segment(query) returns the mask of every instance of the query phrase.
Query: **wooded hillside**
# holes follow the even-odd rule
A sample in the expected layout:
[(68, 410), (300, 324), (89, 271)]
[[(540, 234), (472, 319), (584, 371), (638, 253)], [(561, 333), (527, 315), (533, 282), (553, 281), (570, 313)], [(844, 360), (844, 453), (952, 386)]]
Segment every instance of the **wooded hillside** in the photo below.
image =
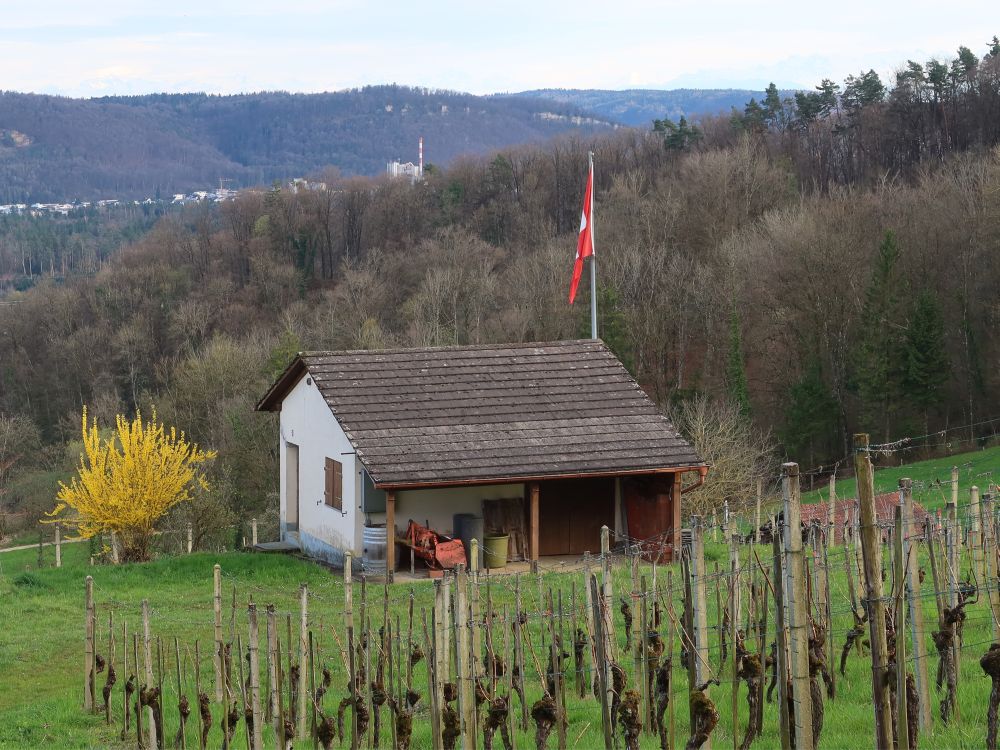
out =
[[(927, 68), (909, 69), (887, 87), (873, 73), (849, 80), (830, 105), (823, 92), (796, 102), (766, 96), (738, 116), (685, 125), (660, 123), (659, 131), (621, 131), (592, 140), (570, 138), (458, 161), (420, 183), (343, 179), (320, 191), (246, 193), (233, 203), (161, 219), (153, 230), (94, 275), (40, 285), (0, 306), (0, 410), (15, 435), (28, 435), (45, 450), (25, 450), (23, 439), (0, 458), (11, 497), (32, 498), (31, 473), (72, 463), (82, 403), (102, 419), (154, 401), (166, 422), (183, 426), (199, 444), (219, 450), (216, 502), (232, 508), (260, 507), (277, 484), (275, 426), (251, 407), (296, 350), (560, 339), (588, 334), (587, 289), (573, 309), (566, 303), (589, 148), (595, 150), (597, 246), (601, 335), (665, 409), (703, 394), (733, 403), (762, 430), (773, 429), (784, 453), (807, 468), (846, 456), (852, 431), (869, 430), (877, 441), (950, 430), (914, 444), (920, 448), (993, 434), (1000, 392), (997, 288), (1000, 247), (1000, 149), (1000, 46), (984, 58), (946, 64), (946, 85), (938, 87)], [(957, 434), (950, 427), (979, 423)]]
[(272, 181), (306, 176), (330, 166), (346, 174), (379, 175), (390, 160), (417, 161), (417, 137), (424, 136), (426, 161), (441, 166), (461, 155), (481, 153), (513, 144), (535, 142), (569, 131), (591, 134), (611, 129), (609, 122), (573, 120), (583, 113), (571, 105), (532, 99), (480, 97), (461, 93), (395, 86), (378, 86), (336, 93), (304, 94), (273, 92), (227, 96), (198, 94), (158, 95), (81, 99), (0, 92), (0, 203), (82, 200), (119, 197), (140, 198), (211, 188), (223, 178), (233, 181), (227, 186), (269, 185)]

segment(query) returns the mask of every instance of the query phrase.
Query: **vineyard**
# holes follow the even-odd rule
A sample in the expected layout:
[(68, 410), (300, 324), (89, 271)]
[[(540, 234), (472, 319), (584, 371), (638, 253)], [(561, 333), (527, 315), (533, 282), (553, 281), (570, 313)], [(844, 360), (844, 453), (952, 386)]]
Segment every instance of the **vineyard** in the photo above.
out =
[(146, 565), (87, 567), (85, 544), (65, 548), (63, 568), (10, 574), (18, 562), (3, 560), (5, 644), (1, 644), (0, 745), (70, 747), (596, 748), (721, 747), (993, 746), (986, 732), (992, 685), (1000, 682), (997, 656), (996, 523), (991, 494), (953, 484), (942, 521), (915, 513), (909, 484), (902, 482), (896, 518), (876, 520), (865, 481), (851, 523), (831, 539), (828, 526), (798, 524), (798, 475), (790, 464), (782, 477), (782, 502), (764, 509), (765, 524), (733, 514), (713, 526), (692, 517), (680, 565), (655, 566), (642, 558), (643, 542), (604, 535), (593, 556), (515, 576), (461, 570), (439, 581), (387, 586), (352, 570), (333, 572), (293, 559), (235, 554), (177, 557)]

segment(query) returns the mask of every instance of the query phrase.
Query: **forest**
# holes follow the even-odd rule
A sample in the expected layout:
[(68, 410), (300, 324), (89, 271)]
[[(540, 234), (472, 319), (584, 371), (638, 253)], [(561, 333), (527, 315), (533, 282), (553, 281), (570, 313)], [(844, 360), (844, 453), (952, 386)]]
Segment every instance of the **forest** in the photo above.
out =
[(808, 467), (831, 466), (848, 454), (852, 432), (869, 431), (875, 443), (940, 433), (921, 447), (987, 439), (997, 426), (997, 260), (1000, 247), (1000, 44), (995, 40), (981, 58), (964, 46), (954, 60), (911, 63), (884, 83), (874, 70), (785, 98), (772, 88), (732, 116), (660, 122), (646, 129), (623, 129), (597, 136), (572, 135), (465, 159), (429, 171), (424, 182), (339, 177), (322, 190), (245, 192), (233, 202), (166, 217), (92, 273), (42, 279), (32, 289), (4, 296), (0, 316), (0, 501), (8, 512), (33, 514), (50, 507), (56, 480), (68, 476), (77, 460), (81, 407), (108, 425), (116, 414), (155, 405), (160, 416), (220, 455), (212, 467), (214, 489), (189, 510), (206, 524), (271, 505), (277, 476), (275, 424), (253, 405), (295, 351), (555, 339), (589, 335), (587, 289), (573, 308), (566, 303), (589, 150), (594, 152), (600, 333), (662, 407), (675, 413), (689, 403), (729, 404), (774, 451)]

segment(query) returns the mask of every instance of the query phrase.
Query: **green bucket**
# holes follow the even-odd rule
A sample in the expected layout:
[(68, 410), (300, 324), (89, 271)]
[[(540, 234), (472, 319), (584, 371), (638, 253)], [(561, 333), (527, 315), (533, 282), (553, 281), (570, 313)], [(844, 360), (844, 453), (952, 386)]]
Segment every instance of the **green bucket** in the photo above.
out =
[(508, 553), (509, 539), (509, 535), (484, 536), (484, 553), (483, 555), (485, 568), (494, 569), (506, 567)]

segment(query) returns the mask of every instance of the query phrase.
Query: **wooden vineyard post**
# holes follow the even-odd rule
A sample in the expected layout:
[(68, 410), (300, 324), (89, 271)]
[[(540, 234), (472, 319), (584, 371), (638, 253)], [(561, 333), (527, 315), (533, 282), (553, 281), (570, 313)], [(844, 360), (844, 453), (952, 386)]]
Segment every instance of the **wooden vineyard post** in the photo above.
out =
[[(518, 573), (515, 577), (514, 652), (516, 667), (519, 695), (522, 696), (521, 702), (521, 728), (526, 731), (528, 727), (528, 708), (525, 698), (524, 685), (525, 667), (524, 660), (523, 627), (520, 622), (520, 617), (522, 609), (520, 578)], [(478, 645), (479, 632), (479, 618), (475, 609), (474, 616), (476, 626), (473, 637), (476, 644), (477, 661), (481, 651)], [(478, 593), (474, 590), (475, 601), (478, 601)], [(593, 633), (591, 632), (591, 641), (593, 645)], [(588, 604), (590, 599), (588, 595)]]
[(552, 672), (553, 699), (556, 707), (557, 744), (559, 750), (566, 750), (566, 724), (563, 719), (565, 710), (563, 699), (564, 694), (562, 689), (563, 675), (561, 666), (562, 661), (560, 653), (562, 645), (557, 641), (553, 599), (551, 587), (548, 592), (548, 609), (551, 614), (548, 618), (550, 651), (550, 661)]
[(943, 608), (944, 594), (941, 587), (941, 574), (939, 574), (936, 547), (936, 538), (937, 534), (936, 525), (932, 517), (929, 514), (925, 519), (925, 539), (927, 540), (928, 556), (930, 564), (935, 597), (935, 601), (937, 616), (937, 621), (941, 623), (943, 616)]
[(250, 697), (251, 713), (253, 719), (252, 742), (253, 750), (261, 750), (263, 746), (261, 706), (260, 697), (259, 639), (257, 609), (255, 603), (250, 603), (248, 607), (249, 633), (249, 644)]
[(468, 578), (464, 564), (459, 564), (456, 569), (456, 586), (454, 619), (457, 633), (458, 675), (459, 695), (462, 720), (462, 745), (465, 750), (475, 750), (476, 740), (475, 704), (473, 682), (472, 654), (470, 646), (467, 597)]
[(828, 513), (827, 526), (827, 549), (831, 548), (835, 545), (836, 529), (836, 471), (830, 474), (829, 483)]
[[(949, 607), (954, 608), (958, 605), (959, 587), (959, 567), (961, 539), (961, 529), (958, 518), (957, 506), (958, 486), (958, 468), (954, 467), (952, 473), (953, 482), (952, 487), (952, 501), (946, 505), (947, 521), (945, 531), (949, 601)], [(956, 689), (955, 693), (957, 697), (957, 688), (960, 681), (961, 663), (961, 645), (954, 625), (952, 625), (954, 636), (952, 640), (952, 648), (954, 664), (954, 673)], [(960, 709), (957, 699), (953, 703), (952, 708), (956, 722), (960, 719)]]
[(85, 679), (84, 694), (84, 709), (89, 712), (93, 711), (95, 707), (95, 671), (95, 611), (93, 595), (93, 577), (88, 575), (85, 580), (85, 644), (84, 675)]
[(760, 525), (762, 494), (762, 490), (763, 480), (759, 476), (756, 483), (756, 499), (754, 529), (754, 544), (760, 544)]
[[(673, 570), (668, 570), (667, 577), (667, 606), (668, 628), (667, 649), (666, 654), (668, 662), (672, 665), (674, 652), (674, 642), (676, 634), (676, 616), (673, 605)], [(667, 705), (667, 748), (675, 748), (675, 708), (676, 700), (670, 695)]]
[(714, 629), (717, 634), (718, 641), (720, 645), (720, 651), (719, 662), (720, 666), (725, 663), (725, 658), (728, 654), (721, 647), (726, 640), (726, 634), (723, 627), (724, 619), (724, 609), (722, 604), (721, 589), (721, 582), (722, 576), (718, 562), (713, 562), (713, 571), (712, 575), (715, 581), (716, 625)]
[(795, 750), (811, 750), (813, 746), (812, 731), (812, 702), (810, 692), (809, 659), (809, 605), (806, 589), (805, 560), (801, 532), (801, 520), (799, 486), (799, 466), (795, 463), (784, 463), (783, 468), (784, 540), (783, 563), (788, 621), (790, 656), (789, 666), (794, 712)]
[(997, 549), (996, 531), (993, 521), (993, 498), (992, 493), (988, 492), (983, 495), (981, 508), (983, 521), (984, 567), (984, 575), (983, 584), (986, 588), (989, 603), (992, 625), (993, 642), (1000, 642), (1000, 592), (998, 592)]
[[(446, 645), (447, 635), (444, 612), (448, 605), (448, 597), (444, 585), (444, 578), (434, 581), (433, 637), (433, 670), (435, 675), (434, 686), (435, 712), (439, 720), (445, 705), (443, 688), (447, 678), (446, 666), (449, 659), (448, 650)], [(439, 735), (439, 731), (435, 731), (435, 735)]]
[(970, 489), (969, 523), (968, 532), (968, 546), (971, 551), (974, 575), (980, 583), (985, 581), (983, 546), (982, 548), (981, 525), (980, 492), (978, 486), (973, 485)]
[(61, 524), (57, 523), (55, 526), (55, 565), (57, 568), (61, 568)]
[(731, 551), (730, 560), (729, 603), (730, 611), (730, 632), (733, 654), (731, 662), (732, 666), (732, 724), (733, 746), (734, 750), (739, 750), (739, 735), (738, 731), (739, 721), (739, 704), (738, 700), (739, 690), (738, 666), (739, 660), (736, 652), (737, 632), (739, 620), (737, 602), (738, 578), (738, 563), (733, 555), (735, 544), (730, 536)]
[(267, 605), (266, 612), (267, 664), (268, 668), (269, 696), (269, 713), (274, 725), (275, 737), (280, 739), (283, 728), (283, 719), (281, 715), (278, 698), (280, 690), (279, 670), (280, 654), (277, 644), (276, 614), (274, 605)]
[[(906, 691), (906, 674), (907, 670), (905, 625), (906, 615), (905, 611), (903, 586), (897, 584), (894, 597), (896, 644), (895, 662), (896, 666), (896, 724), (897, 750), (909, 750), (909, 739)], [(904, 546), (903, 542), (904, 528), (902, 513), (904, 509), (900, 504), (894, 508), (894, 535), (893, 540), (894, 580), (898, 582), (904, 579)]]
[(881, 551), (875, 506), (873, 470), (868, 450), (868, 434), (855, 434), (854, 439), (855, 463), (860, 509), (860, 530), (865, 582), (864, 586), (865, 598), (868, 604), (869, 626), (873, 680), (873, 701), (875, 721), (874, 741), (876, 750), (892, 747), (891, 714), (889, 704), (889, 694), (885, 680), (887, 665), (886, 620), (881, 573)]
[(220, 703), (224, 701), (223, 686), (223, 664), (222, 617), (221, 568), (220, 564), (215, 564), (213, 570), (213, 579), (214, 591), (213, 598), (214, 620), (214, 658), (213, 656), (215, 679), (215, 702)]
[(299, 642), (299, 669), (297, 691), (298, 696), (297, 705), (298, 711), (297, 721), (298, 735), (299, 739), (305, 739), (307, 735), (306, 730), (307, 696), (306, 681), (307, 677), (306, 668), (308, 653), (308, 588), (304, 582), (300, 587), (300, 619)]
[[(921, 729), (926, 732), (931, 731), (932, 719), (927, 647), (925, 638), (918, 556), (919, 544), (919, 526), (915, 517), (912, 496), (912, 480), (903, 477), (899, 482), (901, 517), (901, 525), (897, 533), (901, 538), (907, 603), (913, 653), (915, 683), (920, 702), (919, 716)], [(898, 623), (896, 628), (898, 644), (905, 637)], [(897, 655), (897, 665), (901, 663)]]
[(255, 517), (251, 519), (251, 544), (252, 548), (256, 548), (258, 541), (258, 525), (257, 518)]
[[(779, 726), (780, 741), (782, 750), (787, 750), (791, 748), (790, 722), (788, 702), (788, 673), (789, 665), (788, 632), (786, 623), (785, 594), (785, 578), (783, 567), (781, 542), (778, 534), (772, 533), (773, 566), (776, 623), (776, 662), (775, 666), (777, 678)], [(772, 523), (772, 532), (776, 528)]]
[[(648, 732), (652, 734), (653, 726), (650, 720), (654, 713), (654, 697), (651, 693), (651, 679), (656, 677), (650, 673), (649, 651), (649, 615), (648, 594), (646, 577), (642, 575), (640, 583), (640, 636), (641, 659), (640, 663), (641, 691), (643, 710), (643, 724)], [(656, 593), (654, 584), (653, 595), (654, 603)]]
[(829, 547), (823, 549), (822, 559), (824, 586), (824, 616), (826, 624), (826, 657), (827, 669), (830, 679), (830, 694), (832, 698), (836, 696), (836, 675), (835, 652), (834, 634), (832, 613), (829, 563)]
[(603, 607), (601, 601), (602, 597), (599, 589), (596, 575), (592, 575), (588, 584), (593, 604), (593, 619), (595, 628), (596, 670), (598, 677), (605, 750), (613, 750), (613, 730), (610, 712), (612, 686), (610, 682), (611, 677), (610, 658), (605, 652), (606, 641), (603, 630), (605, 620), (602, 613)]
[(193, 527), (191, 522), (188, 522), (186, 526), (186, 550), (187, 554), (191, 554), (193, 550)]
[[(143, 644), (145, 666), (144, 677), (146, 686), (151, 689), (154, 685), (154, 678), (151, 645), (149, 607), (148, 599), (142, 599), (142, 608)], [(152, 706), (146, 706), (146, 715), (148, 732), (147, 747), (151, 750), (157, 750), (157, 738), (156, 717)]]
[(602, 625), (602, 632), (605, 639), (605, 656), (610, 661), (616, 661), (617, 654), (613, 622), (613, 609), (614, 603), (610, 551), (610, 528), (604, 524), (601, 529), (601, 556), (602, 578), (602, 591), (601, 612), (603, 620)]
[[(704, 528), (700, 517), (695, 516), (691, 517), (692, 534), (691, 557), (692, 621), (692, 636), (696, 653), (689, 656), (695, 663), (695, 681), (699, 686), (709, 679), (707, 672), (710, 652), (708, 634), (706, 576), (704, 558)], [(710, 750), (708, 742), (703, 747)]]

